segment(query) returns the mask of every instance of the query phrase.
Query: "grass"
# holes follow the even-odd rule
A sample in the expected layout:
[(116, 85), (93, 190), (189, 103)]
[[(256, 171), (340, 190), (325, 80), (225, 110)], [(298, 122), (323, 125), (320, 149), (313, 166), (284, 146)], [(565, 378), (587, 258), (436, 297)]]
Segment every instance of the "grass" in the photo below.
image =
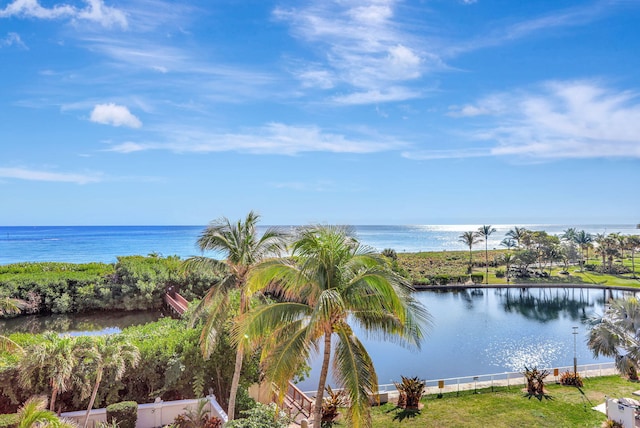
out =
[(374, 428), (395, 427), (411, 428), (438, 427), (519, 427), (523, 426), (540, 427), (598, 427), (607, 419), (605, 415), (591, 408), (604, 402), (606, 397), (632, 397), (631, 392), (640, 389), (640, 384), (630, 382), (617, 376), (608, 376), (585, 379), (584, 395), (576, 388), (550, 384), (546, 386), (550, 399), (545, 399), (527, 398), (519, 387), (498, 389), (492, 393), (490, 389), (480, 390), (476, 394), (472, 391), (461, 392), (458, 397), (456, 393), (446, 394), (441, 398), (431, 395), (421, 400), (424, 406), (418, 414), (405, 414), (396, 409), (394, 404), (389, 403), (372, 409), (373, 424)]

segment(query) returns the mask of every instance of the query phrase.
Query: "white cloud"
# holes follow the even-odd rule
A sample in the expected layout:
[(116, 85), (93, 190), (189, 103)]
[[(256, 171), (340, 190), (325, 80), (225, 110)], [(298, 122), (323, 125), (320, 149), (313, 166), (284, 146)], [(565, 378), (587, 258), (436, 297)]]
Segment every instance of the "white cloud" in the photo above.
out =
[[(323, 61), (321, 67), (316, 63), (301, 69), (317, 71), (315, 73), (303, 72), (294, 73), (302, 82), (303, 87), (315, 87), (323, 89), (337, 88), (338, 84), (347, 85), (362, 102), (375, 102), (396, 101), (395, 97), (362, 97), (361, 94), (381, 92), (390, 86), (402, 87), (403, 92), (411, 92), (410, 82), (420, 78), (429, 68), (439, 68), (443, 65), (437, 55), (424, 52), (420, 49), (424, 44), (404, 31), (394, 14), (397, 1), (391, 0), (343, 1), (339, 0), (315, 0), (308, 7), (293, 9), (278, 8), (274, 12), (275, 17), (290, 24), (294, 35), (313, 45), (314, 50), (319, 52)], [(332, 98), (335, 100), (348, 99), (349, 94)], [(414, 98), (421, 95), (418, 91), (414, 91), (414, 95), (400, 99)]]
[[(640, 158), (640, 94), (628, 91), (616, 91), (592, 81), (554, 81), (540, 86), (537, 91), (519, 91), (494, 95), (478, 102), (477, 106), (465, 106), (457, 116), (472, 116), (474, 112), (491, 113), (485, 120), (486, 126), (472, 134), (477, 139), (495, 143), (490, 149), (491, 156), (514, 156), (538, 159), (591, 158)], [(443, 153), (449, 157), (465, 157), (476, 156), (483, 152), (461, 150)], [(439, 157), (439, 152), (423, 152), (423, 156)], [(487, 105), (501, 105), (505, 108), (488, 109)]]
[(346, 95), (342, 95), (334, 96), (331, 100), (338, 104), (351, 105), (356, 105), (376, 103), (380, 103), (413, 99), (422, 96), (420, 92), (408, 89), (404, 87), (391, 87), (380, 90), (375, 89), (364, 92), (353, 92)]
[(28, 49), (18, 34), (14, 32), (9, 32), (6, 37), (0, 39), (0, 47), (7, 46), (12, 46), (14, 45), (19, 46), (25, 49)]
[(46, 19), (61, 19), (66, 18), (74, 20), (74, 19), (100, 23), (104, 27), (109, 27), (118, 26), (122, 28), (127, 28), (127, 20), (125, 14), (121, 11), (112, 7), (106, 6), (102, 0), (85, 0), (86, 8), (79, 8), (66, 4), (59, 4), (48, 8), (41, 5), (38, 0), (15, 0), (2, 9), (0, 9), (0, 18), (7, 17), (16, 17)]
[(142, 126), (142, 122), (134, 115), (129, 111), (127, 107), (114, 104), (113, 102), (108, 104), (100, 104), (96, 105), (91, 113), (90, 120), (97, 123), (112, 125), (117, 127), (120, 126), (125, 126), (133, 128), (139, 128)]
[(82, 184), (92, 183), (101, 181), (100, 175), (91, 175), (71, 173), (64, 173), (44, 171), (34, 170), (22, 168), (8, 168), (0, 167), (0, 177), (4, 178), (17, 179), (32, 181), (59, 182), (64, 182)]
[(244, 153), (263, 154), (294, 155), (305, 152), (362, 153), (371, 153), (398, 149), (407, 146), (402, 142), (391, 138), (371, 136), (352, 137), (341, 134), (324, 131), (316, 126), (293, 126), (280, 123), (270, 123), (259, 128), (249, 130), (243, 133), (213, 133), (199, 129), (175, 128), (156, 130), (166, 138), (168, 142), (144, 143), (128, 142), (111, 147), (109, 151), (124, 153), (129, 153), (147, 150), (167, 150), (180, 153), (203, 153), (232, 151)]

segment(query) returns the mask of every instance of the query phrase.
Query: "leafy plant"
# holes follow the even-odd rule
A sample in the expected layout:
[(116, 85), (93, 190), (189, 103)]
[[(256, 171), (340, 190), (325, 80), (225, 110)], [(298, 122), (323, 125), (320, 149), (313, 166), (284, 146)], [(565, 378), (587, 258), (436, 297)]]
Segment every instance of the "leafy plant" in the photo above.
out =
[(621, 422), (609, 419), (608, 419), (602, 423), (601, 427), (604, 428), (624, 428), (624, 426)]
[(336, 423), (336, 419), (339, 415), (338, 409), (345, 406), (346, 402), (344, 391), (334, 391), (329, 385), (325, 389), (328, 395), (329, 396), (323, 398), (321, 428), (330, 428)]
[(560, 384), (567, 386), (583, 387), (584, 383), (581, 377), (578, 373), (568, 371), (563, 373), (562, 374), (560, 380)]
[(292, 421), (284, 412), (279, 410), (275, 404), (265, 405), (257, 402), (254, 408), (241, 412), (242, 417), (236, 420), (230, 421), (225, 424), (225, 428), (288, 428)]
[(125, 401), (107, 406), (106, 411), (106, 418), (108, 423), (113, 423), (115, 420), (118, 424), (119, 428), (135, 428), (137, 420), (137, 412), (138, 406), (136, 402), (132, 401)]
[(528, 398), (535, 397), (539, 399), (537, 400), (542, 400), (542, 398), (551, 398), (545, 393), (544, 384), (544, 379), (551, 373), (547, 370), (540, 370), (535, 367), (530, 369), (525, 366), (525, 370), (524, 375), (526, 379), (527, 391), (526, 395)]
[(191, 408), (186, 411), (186, 413), (177, 416), (174, 420), (174, 426), (177, 428), (218, 428), (222, 427), (222, 421), (219, 417), (209, 415), (209, 411), (206, 407), (208, 402), (206, 399), (200, 399), (195, 409)]
[(393, 382), (400, 394), (398, 402), (398, 407), (409, 410), (418, 410), (420, 400), (424, 391), (426, 383), (424, 380), (420, 380), (418, 377), (408, 378), (401, 375), (402, 381), (401, 383)]

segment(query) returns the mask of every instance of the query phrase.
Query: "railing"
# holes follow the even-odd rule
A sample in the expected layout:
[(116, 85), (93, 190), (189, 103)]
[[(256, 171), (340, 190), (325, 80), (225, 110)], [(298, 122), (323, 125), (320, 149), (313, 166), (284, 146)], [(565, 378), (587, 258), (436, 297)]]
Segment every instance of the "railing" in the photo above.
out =
[[(425, 394), (435, 394), (465, 391), (471, 390), (501, 387), (507, 387), (525, 385), (526, 381), (522, 372), (506, 372), (501, 373), (449, 378), (426, 381)], [(583, 378), (595, 377), (614, 374), (618, 373), (614, 363), (610, 363), (590, 364), (577, 366), (578, 372)], [(573, 372), (573, 366), (563, 366), (561, 367), (544, 369), (550, 372), (547, 382), (559, 381), (561, 374), (566, 371)], [(397, 392), (394, 384), (383, 384), (379, 386), (378, 393), (393, 393)], [(307, 391), (306, 394), (315, 394), (315, 391)]]
[(272, 384), (271, 398), (272, 402), (282, 406), (291, 417), (296, 417), (294, 410), (298, 415), (301, 414), (308, 418), (310, 417), (312, 412), (313, 402), (306, 394), (299, 389), (291, 382), (289, 382), (286, 394), (282, 403), (280, 403), (279, 388), (274, 384)]
[(287, 392), (287, 395), (291, 400), (298, 410), (300, 410), (306, 417), (310, 417), (312, 412), (313, 402), (310, 398), (295, 385), (290, 381)]
[(171, 293), (165, 293), (165, 302), (176, 312), (181, 315), (186, 311), (188, 306), (188, 302), (182, 296), (175, 292)]

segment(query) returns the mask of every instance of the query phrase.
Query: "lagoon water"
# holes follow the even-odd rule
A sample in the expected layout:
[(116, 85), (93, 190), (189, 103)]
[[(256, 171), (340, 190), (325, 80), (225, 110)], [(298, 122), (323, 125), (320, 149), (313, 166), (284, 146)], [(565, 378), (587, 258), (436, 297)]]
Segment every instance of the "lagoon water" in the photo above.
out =
[[(362, 337), (356, 327), (356, 334), (360, 337), (373, 359), (380, 385), (389, 384), (400, 379), (400, 375), (432, 380), (466, 376), (522, 371), (527, 367), (551, 368), (572, 366), (574, 346), (573, 326), (578, 327), (576, 339), (578, 365), (611, 362), (610, 358), (595, 359), (586, 344), (588, 331), (588, 319), (603, 314), (605, 299), (625, 297), (627, 292), (588, 289), (552, 288), (506, 289), (477, 288), (464, 291), (449, 292), (418, 291), (416, 295), (433, 316), (433, 324), (419, 351), (402, 348), (395, 344)], [(319, 374), (320, 356), (313, 360), (310, 377), (297, 385), (304, 391), (316, 391)]]
[[(18, 226), (14, 227), (0, 226), (0, 265), (19, 262), (54, 261), (79, 263), (90, 262), (114, 263), (119, 256), (156, 253), (163, 255), (177, 255), (183, 258), (200, 254), (195, 242), (205, 226)], [(386, 248), (391, 248), (399, 252), (454, 250), (464, 250), (468, 248), (458, 240), (459, 235), (466, 231), (475, 231), (481, 225), (417, 225), (413, 226), (354, 226), (354, 231), (361, 242), (380, 251)], [(563, 230), (572, 227), (592, 233), (609, 233), (636, 234), (640, 232), (634, 225), (531, 225), (517, 225), (532, 230), (544, 230), (551, 234), (561, 234)], [(488, 244), (489, 248), (497, 248), (505, 235), (515, 225), (493, 225), (497, 230), (490, 238)], [(293, 226), (281, 226), (291, 230)]]

